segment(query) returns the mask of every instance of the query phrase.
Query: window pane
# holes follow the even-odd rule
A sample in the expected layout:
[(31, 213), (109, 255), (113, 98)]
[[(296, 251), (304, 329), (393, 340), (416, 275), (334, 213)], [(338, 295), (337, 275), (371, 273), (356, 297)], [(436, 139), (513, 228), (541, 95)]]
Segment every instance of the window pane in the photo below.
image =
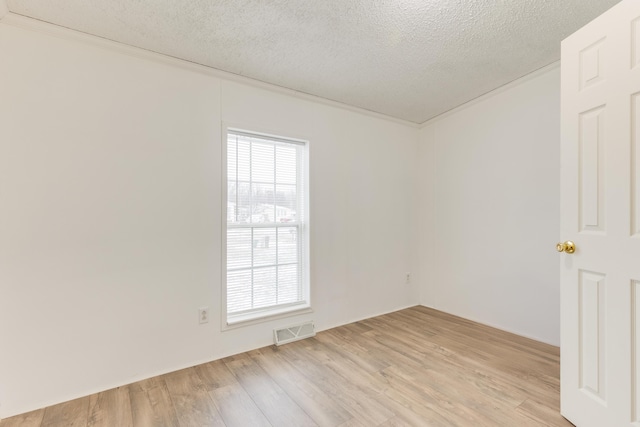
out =
[(227, 174), (228, 182), (230, 183), (236, 180), (237, 168), (237, 151), (236, 153), (237, 146), (236, 141), (238, 140), (234, 137), (235, 138), (229, 138), (228, 142), (227, 151)]
[(251, 157), (251, 145), (248, 139), (239, 137), (237, 145), (237, 179), (240, 181), (249, 182), (251, 178), (251, 165), (250, 161)]
[(256, 223), (274, 222), (275, 214), (275, 209), (274, 188), (273, 184), (258, 184), (254, 183), (252, 186), (252, 198), (253, 202), (252, 209), (251, 222)]
[(282, 227), (278, 229), (278, 264), (294, 263), (298, 261), (298, 254), (297, 231), (297, 227)]
[(275, 305), (276, 303), (276, 267), (270, 267), (268, 268), (264, 268), (254, 269), (254, 308), (260, 308)]
[(250, 189), (250, 184), (239, 182), (233, 190), (233, 194), (228, 196), (229, 203), (233, 203), (236, 210), (236, 215), (237, 222), (250, 222), (252, 199)]
[(252, 174), (252, 178), (253, 182), (266, 183), (274, 183), (275, 175), (274, 150), (274, 146), (272, 143), (268, 144), (257, 142), (253, 142), (252, 147), (252, 156), (251, 160)]
[(298, 273), (298, 266), (296, 265), (278, 266), (278, 303), (281, 304), (296, 302), (301, 298)]
[(275, 222), (296, 222), (297, 194), (295, 185), (276, 185), (276, 186), (275, 202), (276, 206), (275, 212)]
[(280, 184), (296, 184), (297, 180), (297, 148), (294, 146), (286, 146), (278, 145), (276, 148), (276, 182)]
[(228, 181), (227, 196), (227, 222), (237, 222), (236, 200), (237, 194), (237, 183), (230, 181)]
[(305, 145), (256, 135), (229, 132), (227, 143), (227, 246), (227, 314), (244, 314), (263, 310), (283, 304), (289, 304), (303, 301), (301, 254), (300, 223), (303, 219), (300, 210), (304, 205), (302, 190), (302, 151)]
[(252, 293), (251, 272), (250, 270), (230, 272), (227, 273), (227, 311), (230, 313), (251, 309), (253, 301)]
[(272, 228), (255, 228), (253, 235), (253, 249), (254, 265), (255, 267), (259, 266), (272, 265), (276, 264), (276, 248), (277, 244), (276, 239), (276, 229)]
[(242, 228), (240, 229), (229, 229), (227, 232), (227, 268), (231, 270), (239, 268), (249, 268), (252, 266), (251, 261), (252, 250), (251, 246), (252, 242), (251, 238), (252, 230), (248, 228)]

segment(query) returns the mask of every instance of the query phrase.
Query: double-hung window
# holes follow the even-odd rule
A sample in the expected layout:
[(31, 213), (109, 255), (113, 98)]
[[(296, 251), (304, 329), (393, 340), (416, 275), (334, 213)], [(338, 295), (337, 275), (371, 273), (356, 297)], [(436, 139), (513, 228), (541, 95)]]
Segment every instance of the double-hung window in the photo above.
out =
[(226, 304), (227, 324), (231, 324), (292, 311), (309, 307), (308, 252), (308, 230), (306, 170), (306, 142), (228, 129), (226, 151), (227, 202), (226, 211)]

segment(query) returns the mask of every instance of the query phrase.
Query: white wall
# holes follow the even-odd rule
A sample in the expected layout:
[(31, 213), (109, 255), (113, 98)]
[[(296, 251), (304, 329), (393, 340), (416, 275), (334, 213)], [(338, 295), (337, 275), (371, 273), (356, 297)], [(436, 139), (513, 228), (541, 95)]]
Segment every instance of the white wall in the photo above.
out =
[[(429, 123), (422, 130), (268, 88), (55, 27), (8, 15), (0, 26), (0, 418), (272, 343), (271, 329), (312, 318), (320, 330), (420, 303), (547, 342), (559, 344), (559, 263), (553, 247), (559, 233), (559, 72), (556, 66), (531, 76)], [(222, 332), (219, 315), (204, 327), (197, 324), (197, 307), (209, 305), (214, 313), (220, 308), (221, 164), (221, 125), (226, 124), (311, 140), (311, 265), (313, 313)], [(412, 272), (412, 285), (404, 284), (404, 272)]]
[(420, 192), (420, 264), (422, 268), (422, 304), (559, 346), (559, 260), (554, 246), (559, 236), (559, 200), (560, 78), (559, 67), (555, 65), (532, 75), (430, 122), (421, 130), (419, 154), (421, 187)]
[[(413, 222), (418, 133), (414, 127), (224, 79), (203, 70), (147, 58), (138, 51), (9, 15), (0, 25), (0, 414), (1, 418), (272, 343), (271, 329), (311, 318), (320, 330), (419, 303), (419, 285), (404, 285), (404, 272), (411, 271), (415, 261)], [(213, 314), (220, 309), (221, 257), (221, 127), (223, 123), (310, 139), (312, 305), (314, 313), (221, 332), (221, 319), (216, 315), (203, 327), (197, 323), (197, 307), (211, 306)]]

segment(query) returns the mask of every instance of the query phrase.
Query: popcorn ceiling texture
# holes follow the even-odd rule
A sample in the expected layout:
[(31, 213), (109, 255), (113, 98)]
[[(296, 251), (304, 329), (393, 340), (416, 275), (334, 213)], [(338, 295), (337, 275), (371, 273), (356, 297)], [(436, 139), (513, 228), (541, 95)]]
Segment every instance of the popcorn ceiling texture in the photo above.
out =
[(617, 0), (250, 0), (7, 0), (10, 11), (113, 40), (206, 65), (218, 69), (410, 121), (420, 123), (559, 59), (561, 40), (620, 1)]

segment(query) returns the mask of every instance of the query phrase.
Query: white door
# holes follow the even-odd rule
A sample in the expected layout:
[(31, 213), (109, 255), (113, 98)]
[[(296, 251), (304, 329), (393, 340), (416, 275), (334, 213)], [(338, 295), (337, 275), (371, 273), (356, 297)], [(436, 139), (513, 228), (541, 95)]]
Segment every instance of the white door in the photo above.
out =
[(561, 239), (575, 242), (575, 254), (561, 253), (561, 413), (579, 427), (603, 427), (640, 426), (640, 0), (623, 0), (621, 3), (562, 42), (562, 203)]

